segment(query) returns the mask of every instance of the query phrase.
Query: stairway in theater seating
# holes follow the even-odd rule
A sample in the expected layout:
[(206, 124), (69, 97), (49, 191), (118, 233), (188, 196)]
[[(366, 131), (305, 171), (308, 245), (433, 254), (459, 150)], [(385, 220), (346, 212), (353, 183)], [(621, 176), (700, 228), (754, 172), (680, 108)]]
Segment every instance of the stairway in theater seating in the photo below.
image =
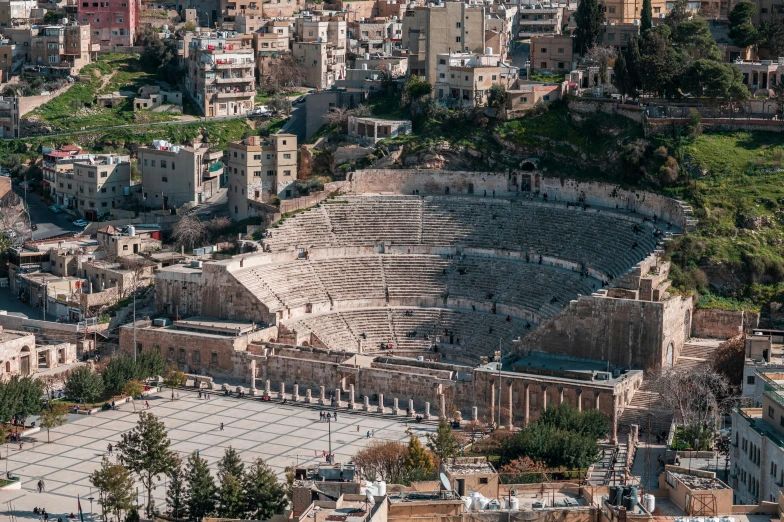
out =
[[(644, 439), (643, 433), (647, 433), (649, 422), (652, 436), (668, 431), (673, 420), (673, 412), (659, 407), (659, 393), (653, 389), (653, 381), (646, 378), (620, 416), (619, 425), (626, 431), (631, 424), (638, 424), (640, 428), (640, 438)], [(712, 361), (715, 352), (721, 342), (720, 340), (706, 339), (691, 339), (685, 343), (680, 355), (674, 366), (676, 370), (688, 371), (698, 366)]]

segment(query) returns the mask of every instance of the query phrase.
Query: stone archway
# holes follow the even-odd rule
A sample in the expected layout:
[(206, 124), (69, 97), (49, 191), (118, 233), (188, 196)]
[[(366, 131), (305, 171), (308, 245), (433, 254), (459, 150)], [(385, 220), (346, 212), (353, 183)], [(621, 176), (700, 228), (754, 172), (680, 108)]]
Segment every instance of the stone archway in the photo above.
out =
[(28, 346), (24, 346), (21, 350), (20, 357), (20, 375), (26, 376), (31, 374), (30, 357), (30, 349)]
[(667, 347), (665, 359), (665, 368), (672, 368), (674, 361), (674, 345), (671, 341)]
[(684, 340), (688, 340), (691, 336), (691, 310), (687, 309), (685, 314), (684, 321)]

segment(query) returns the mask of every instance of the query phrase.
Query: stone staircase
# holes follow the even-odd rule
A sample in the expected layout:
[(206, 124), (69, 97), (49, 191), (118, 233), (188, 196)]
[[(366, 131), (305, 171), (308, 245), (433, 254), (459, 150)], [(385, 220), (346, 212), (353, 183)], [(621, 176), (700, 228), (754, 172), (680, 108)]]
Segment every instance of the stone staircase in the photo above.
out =
[[(647, 433), (650, 425), (651, 434), (661, 433), (669, 431), (673, 416), (672, 412), (659, 406), (659, 393), (653, 389), (653, 382), (649, 379), (645, 379), (642, 386), (636, 391), (630, 403), (621, 414), (619, 421), (620, 426), (627, 428), (632, 424), (636, 424), (640, 426), (641, 440), (645, 437), (641, 434)], [(677, 362), (673, 365), (675, 369), (687, 371), (711, 361), (721, 341), (709, 339), (691, 339), (685, 343)]]

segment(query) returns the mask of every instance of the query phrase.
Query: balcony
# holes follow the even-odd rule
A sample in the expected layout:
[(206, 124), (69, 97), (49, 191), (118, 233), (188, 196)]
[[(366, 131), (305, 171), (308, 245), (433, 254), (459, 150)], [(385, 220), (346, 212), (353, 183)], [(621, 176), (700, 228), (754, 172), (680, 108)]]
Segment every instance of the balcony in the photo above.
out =
[(219, 77), (215, 79), (217, 84), (243, 83), (250, 82), (255, 80), (254, 76), (250, 75), (246, 75), (239, 77), (233, 77), (225, 78)]
[(232, 98), (237, 98), (252, 97), (256, 94), (254, 90), (247, 90), (249, 91), (242, 90), (237, 91), (227, 92), (216, 92), (217, 98), (221, 99)]

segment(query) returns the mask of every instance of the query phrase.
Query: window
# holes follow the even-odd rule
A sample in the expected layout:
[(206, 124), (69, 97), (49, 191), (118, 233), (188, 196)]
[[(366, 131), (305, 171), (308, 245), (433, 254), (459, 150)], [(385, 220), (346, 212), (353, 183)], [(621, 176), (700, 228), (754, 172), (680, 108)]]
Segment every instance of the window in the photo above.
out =
[(146, 159), (144, 159), (144, 163), (143, 161), (144, 166), (148, 166), (148, 160)]
[(216, 366), (218, 365), (218, 353), (213, 351), (211, 354), (211, 365)]
[(541, 62), (541, 68), (543, 69), (547, 69), (547, 62)]
[(480, 477), (479, 479), (479, 483), (482, 484), (488, 484), (488, 478), (486, 477)]
[(166, 176), (162, 176), (161, 181), (164, 182), (168, 182), (168, 177)]
[(611, 33), (610, 33), (607, 35), (608, 41), (614, 41), (615, 39), (615, 34)]
[(542, 55), (543, 54), (547, 52), (547, 48), (542, 48), (541, 51)]
[(106, 207), (108, 206), (107, 202), (102, 202), (101, 206), (105, 208)]
[(106, 171), (104, 171), (100, 173), (100, 177), (102, 178), (106, 178), (108, 174)]
[(455, 41), (457, 42), (455, 43), (461, 43), (461, 37), (457, 36), (459, 37), (456, 37)]
[(156, 165), (156, 164), (155, 160), (151, 160), (150, 163), (151, 163), (151, 167), (155, 167)]
[(289, 153), (284, 153), (283, 155), (284, 159), (291, 159), (291, 154)]
[(254, 155), (254, 160), (259, 160), (261, 159), (261, 155), (259, 153), (258, 155)]
[(461, 22), (457, 22), (456, 24), (456, 28), (460, 29), (461, 27)]
[(285, 145), (287, 144), (287, 140), (282, 140), (282, 144)]
[(440, 65), (444, 65), (446, 64), (446, 60), (444, 59), (440, 59), (439, 62)]
[(193, 353), (193, 363), (195, 364), (199, 364), (201, 363), (200, 356), (200, 351), (198, 350), (194, 350)]
[(179, 351), (179, 361), (181, 362), (185, 362), (186, 360), (186, 352), (184, 348), (180, 348)]
[(747, 384), (752, 385), (756, 384), (755, 383), (755, 377), (754, 375), (751, 375), (747, 376)]
[(89, 171), (88, 174), (88, 178), (95, 178), (95, 173), (91, 171)]
[(558, 68), (560, 69), (564, 69), (564, 62), (558, 62)]
[(612, 14), (616, 13), (616, 7), (610, 7), (609, 10), (610, 13)]
[(274, 171), (270, 170), (268, 170), (267, 173), (268, 176), (272, 176), (274, 175)]
[(497, 75), (492, 75), (492, 81), (496, 81), (497, 79)]
[(483, 81), (483, 76), (479, 76), (478, 79), (478, 81)]
[(174, 360), (175, 352), (174, 347), (168, 347), (168, 354), (167, 359), (168, 361), (172, 361)]
[(772, 418), (775, 418), (774, 411), (775, 411), (774, 408), (769, 406), (768, 409), (768, 416)]
[(106, 189), (105, 187), (101, 187), (100, 192), (102, 193), (106, 193)]
[(171, 166), (172, 170), (175, 170), (175, 163), (173, 160)]
[(161, 168), (165, 168), (167, 167), (167, 163), (166, 160), (161, 160), (160, 162), (160, 166)]
[(291, 175), (291, 171), (289, 170), (284, 170), (284, 176), (289, 176)]

